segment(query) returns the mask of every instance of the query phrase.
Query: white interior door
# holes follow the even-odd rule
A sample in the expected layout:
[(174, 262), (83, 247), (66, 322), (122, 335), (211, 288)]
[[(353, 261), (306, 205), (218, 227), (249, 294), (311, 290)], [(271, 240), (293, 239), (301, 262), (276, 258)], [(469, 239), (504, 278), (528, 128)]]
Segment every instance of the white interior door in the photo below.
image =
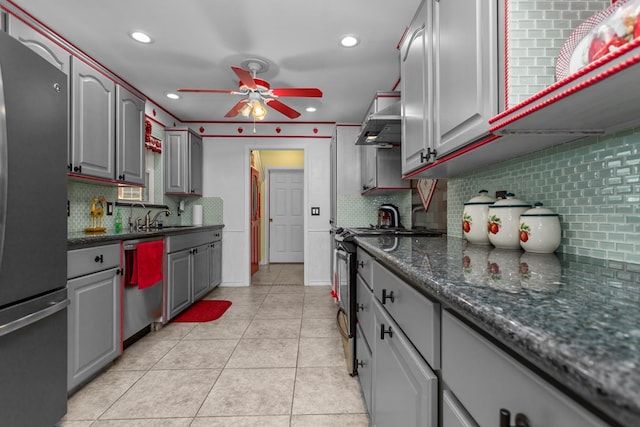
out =
[(304, 176), (303, 169), (287, 169), (285, 170), (271, 170), (269, 174), (269, 211), (270, 239), (269, 254), (270, 262), (277, 263), (293, 263), (304, 262), (304, 219), (303, 215), (304, 203)]

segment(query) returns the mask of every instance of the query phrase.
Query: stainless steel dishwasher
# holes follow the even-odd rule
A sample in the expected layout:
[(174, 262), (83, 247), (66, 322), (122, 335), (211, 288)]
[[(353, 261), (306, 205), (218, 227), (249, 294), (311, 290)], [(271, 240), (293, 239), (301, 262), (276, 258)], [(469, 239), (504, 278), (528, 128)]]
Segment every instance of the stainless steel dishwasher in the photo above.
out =
[(123, 242), (123, 256), (125, 268), (124, 281), (123, 304), (123, 340), (125, 341), (140, 332), (149, 328), (154, 322), (162, 322), (163, 280), (159, 281), (147, 288), (141, 289), (136, 285), (130, 283), (131, 273), (133, 270), (133, 263), (136, 262), (136, 248), (139, 243), (157, 241), (163, 238), (154, 238), (130, 240)]

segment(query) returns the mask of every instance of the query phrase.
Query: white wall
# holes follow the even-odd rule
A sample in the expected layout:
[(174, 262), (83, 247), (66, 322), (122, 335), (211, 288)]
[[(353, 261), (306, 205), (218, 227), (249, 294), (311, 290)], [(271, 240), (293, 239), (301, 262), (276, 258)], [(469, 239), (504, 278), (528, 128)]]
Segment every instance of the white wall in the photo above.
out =
[[(249, 159), (251, 150), (280, 149), (284, 150), (301, 149), (305, 151), (304, 164), (305, 191), (304, 208), (306, 213), (304, 226), (305, 234), (304, 250), (305, 254), (305, 285), (330, 285), (330, 236), (329, 232), (330, 190), (330, 138), (290, 138), (286, 139), (205, 137), (203, 139), (203, 155), (204, 159), (203, 178), (203, 197), (221, 197), (224, 203), (223, 256), (222, 286), (246, 286), (250, 284), (250, 268), (249, 185), (250, 167)], [(320, 216), (310, 216), (311, 206), (320, 207)]]

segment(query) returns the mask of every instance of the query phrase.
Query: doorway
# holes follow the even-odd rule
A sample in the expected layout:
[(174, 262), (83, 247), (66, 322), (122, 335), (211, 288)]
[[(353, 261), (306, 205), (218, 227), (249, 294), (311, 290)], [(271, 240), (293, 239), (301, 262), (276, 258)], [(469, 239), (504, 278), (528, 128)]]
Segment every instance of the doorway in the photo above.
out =
[[(253, 256), (253, 242), (258, 242), (259, 250), (259, 267), (257, 272), (251, 275), (250, 284), (276, 284), (304, 283), (304, 264), (305, 220), (303, 215), (305, 199), (304, 182), (305, 178), (304, 167), (305, 149), (293, 149), (284, 150), (262, 149), (251, 151), (251, 167), (257, 169), (260, 175), (259, 184), (259, 229), (258, 233), (251, 233), (252, 252)], [(255, 202), (252, 197), (252, 191), (249, 191), (249, 207)], [(295, 270), (295, 281), (290, 275)], [(276, 245), (275, 250), (271, 251), (272, 245)]]

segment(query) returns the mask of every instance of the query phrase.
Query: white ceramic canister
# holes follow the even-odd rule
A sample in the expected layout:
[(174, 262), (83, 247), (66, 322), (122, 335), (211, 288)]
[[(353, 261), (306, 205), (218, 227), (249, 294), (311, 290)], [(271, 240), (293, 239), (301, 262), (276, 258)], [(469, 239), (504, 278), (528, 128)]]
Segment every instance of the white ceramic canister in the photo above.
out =
[(495, 203), (495, 199), (487, 195), (487, 190), (480, 190), (478, 196), (474, 197), (464, 204), (462, 227), (464, 236), (469, 243), (480, 245), (489, 245), (490, 243), (487, 232), (486, 220), (488, 216), (488, 210), (491, 205)]
[(559, 247), (561, 239), (561, 231), (559, 215), (551, 210), (543, 207), (542, 203), (536, 202), (533, 208), (526, 211), (521, 214), (520, 219), (519, 235), (520, 245), (525, 251), (536, 253), (552, 253)]
[(507, 193), (506, 198), (497, 201), (489, 207), (487, 228), (489, 241), (497, 248), (506, 249), (520, 249), (520, 241), (519, 237), (520, 225), (520, 215), (531, 208), (531, 205), (521, 200), (516, 199), (513, 193)]

